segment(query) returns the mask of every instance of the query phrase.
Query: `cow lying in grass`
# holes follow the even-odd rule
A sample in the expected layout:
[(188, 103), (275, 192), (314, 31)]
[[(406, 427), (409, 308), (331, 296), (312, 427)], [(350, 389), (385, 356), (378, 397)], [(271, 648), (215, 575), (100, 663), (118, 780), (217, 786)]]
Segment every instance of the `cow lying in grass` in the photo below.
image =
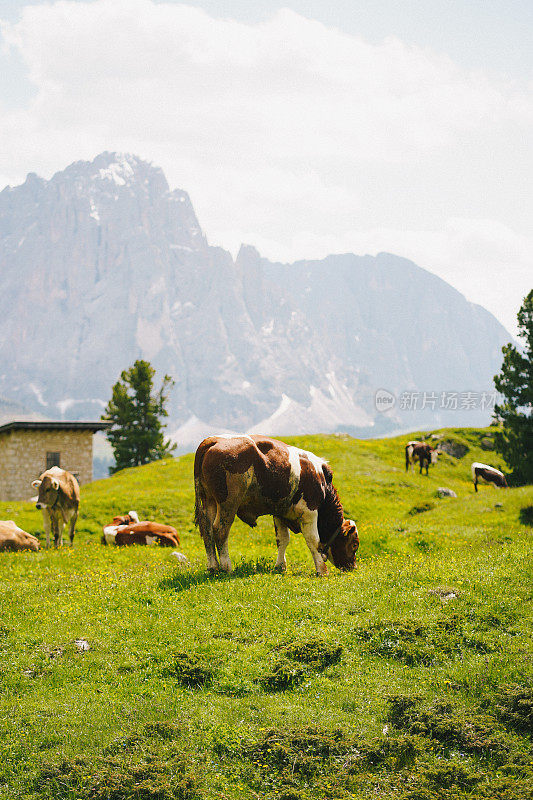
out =
[(21, 551), (25, 550), (38, 551), (40, 547), (39, 541), (35, 537), (21, 529), (11, 520), (7, 521), (0, 521), (0, 552), (7, 551)]
[(115, 537), (115, 546), (144, 545), (158, 545), (164, 547), (178, 547), (180, 543), (177, 531), (171, 526), (149, 521), (142, 521), (125, 526), (119, 528)]
[(102, 543), (118, 546), (143, 545), (147, 546), (154, 545), (169, 547), (178, 547), (179, 539), (176, 529), (171, 526), (146, 520), (140, 522), (136, 511), (131, 511), (126, 515), (113, 517), (113, 522), (103, 527), (103, 536)]
[(311, 453), (270, 438), (256, 435), (222, 436), (206, 438), (197, 449), (194, 467), (195, 493), (195, 522), (199, 527), (205, 546), (209, 571), (223, 570), (231, 573), (232, 566), (228, 550), (228, 536), (236, 515), (252, 528), (260, 515), (273, 515), (278, 552), (275, 568), (280, 572), (286, 569), (285, 553), (290, 537), (289, 530), (302, 533), (313, 558), (317, 574), (321, 576), (327, 574), (326, 559), (342, 570), (352, 570), (356, 563), (356, 553), (359, 542), (355, 522), (344, 518), (342, 506), (332, 482), (332, 473), (326, 461)]

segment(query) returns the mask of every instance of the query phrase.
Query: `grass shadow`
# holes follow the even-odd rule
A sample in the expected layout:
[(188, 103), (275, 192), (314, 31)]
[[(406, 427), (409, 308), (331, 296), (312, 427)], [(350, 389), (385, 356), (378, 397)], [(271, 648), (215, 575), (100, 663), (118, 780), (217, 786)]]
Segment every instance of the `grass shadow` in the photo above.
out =
[(224, 572), (210, 573), (205, 569), (200, 569), (193, 571), (178, 571), (172, 576), (164, 579), (157, 585), (161, 589), (168, 589), (179, 592), (185, 591), (194, 586), (198, 586), (204, 584), (215, 584), (224, 581), (246, 578), (252, 576), (262, 574), (270, 574), (274, 572), (273, 562), (269, 559), (261, 558), (255, 559), (242, 559), (236, 563), (232, 573), (228, 574)]
[(519, 520), (522, 525), (527, 526), (533, 526), (533, 506), (529, 505), (520, 509), (519, 516)]

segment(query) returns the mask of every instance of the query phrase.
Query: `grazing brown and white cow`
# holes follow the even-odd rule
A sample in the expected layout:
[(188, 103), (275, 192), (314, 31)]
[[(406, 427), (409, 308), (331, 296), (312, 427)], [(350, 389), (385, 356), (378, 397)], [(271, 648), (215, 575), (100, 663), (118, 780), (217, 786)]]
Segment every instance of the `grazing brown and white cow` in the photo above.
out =
[(422, 474), (422, 470), (425, 466), (427, 476), (430, 464), (436, 464), (441, 451), (437, 449), (432, 448), (429, 444), (415, 440), (408, 442), (405, 448), (405, 463), (407, 472), (412, 464), (414, 469), (414, 464), (418, 461), (420, 465), (420, 474)]
[(493, 467), (478, 462), (474, 462), (471, 467), (475, 490), (477, 493), (478, 489), (478, 482), (491, 483), (498, 487), (508, 488), (508, 484), (504, 475), (501, 471)]
[(44, 528), (46, 533), (47, 547), (50, 547), (50, 531), (52, 530), (54, 537), (54, 544), (56, 548), (62, 545), (62, 537), (65, 524), (69, 524), (70, 543), (73, 543), (80, 499), (80, 492), (78, 482), (72, 474), (58, 467), (54, 466), (40, 475), (39, 479), (32, 482), (32, 486), (39, 489), (36, 505), (37, 509), (42, 510)]
[(230, 573), (232, 566), (228, 550), (228, 536), (235, 516), (253, 528), (261, 515), (273, 515), (278, 551), (275, 569), (282, 572), (286, 569), (285, 553), (290, 537), (289, 530), (302, 533), (313, 558), (317, 575), (327, 575), (327, 558), (340, 570), (352, 570), (356, 564), (356, 553), (359, 543), (355, 522), (344, 518), (341, 502), (332, 483), (332, 473), (326, 461), (309, 452), (268, 437), (257, 435), (222, 435), (206, 438), (196, 450), (194, 469), (195, 491), (195, 522), (199, 527), (205, 546), (209, 571), (216, 572), (219, 568)]
[(40, 547), (39, 541), (35, 537), (21, 529), (16, 525), (14, 521), (10, 520), (8, 521), (0, 521), (0, 552), (7, 551), (20, 551), (25, 550), (38, 551)]

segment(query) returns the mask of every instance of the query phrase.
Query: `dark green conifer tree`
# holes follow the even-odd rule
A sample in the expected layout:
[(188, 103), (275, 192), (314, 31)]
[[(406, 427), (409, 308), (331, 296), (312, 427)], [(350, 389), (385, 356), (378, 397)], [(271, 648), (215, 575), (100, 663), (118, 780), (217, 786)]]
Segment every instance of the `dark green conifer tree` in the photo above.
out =
[(522, 352), (510, 343), (503, 347), (504, 358), (500, 374), (494, 377), (496, 390), (503, 396), (503, 401), (495, 406), (495, 416), (502, 426), (495, 434), (496, 449), (501, 453), (512, 470), (512, 479), (514, 483), (533, 483), (533, 478), (533, 289), (526, 297), (518, 313), (519, 336), (525, 344)]
[(112, 396), (101, 419), (112, 422), (106, 434), (114, 452), (115, 464), (110, 470), (111, 474), (127, 467), (142, 465), (169, 455), (177, 447), (164, 439), (162, 418), (169, 416), (165, 406), (168, 399), (168, 392), (174, 385), (173, 379), (165, 374), (160, 390), (153, 395), (153, 381), (155, 370), (148, 361), (138, 360), (128, 369), (121, 372), (120, 380), (112, 387)]

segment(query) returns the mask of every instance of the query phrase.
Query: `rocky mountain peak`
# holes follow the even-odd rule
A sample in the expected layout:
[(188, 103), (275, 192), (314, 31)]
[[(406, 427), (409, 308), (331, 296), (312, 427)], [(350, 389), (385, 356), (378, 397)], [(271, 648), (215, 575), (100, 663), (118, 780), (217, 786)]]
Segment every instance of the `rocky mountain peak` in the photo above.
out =
[[(159, 374), (169, 373), (177, 382), (170, 401), (169, 425), (182, 447), (194, 446), (196, 437), (213, 430), (255, 430), (275, 434), (344, 430), (376, 432), (393, 429), (403, 419), (397, 408), (386, 418), (375, 410), (374, 397), (377, 389), (418, 391), (489, 390), (500, 361), (500, 348), (510, 337), (491, 315), (470, 303), (444, 281), (406, 260), (388, 253), (360, 257), (350, 253), (288, 265), (267, 261), (252, 245), (242, 244), (236, 261), (222, 248), (208, 246), (186, 191), (170, 188), (161, 169), (134, 155), (106, 151), (91, 161), (77, 161), (47, 181), (31, 173), (23, 185), (0, 192), (0, 267), (3, 283), (0, 306), (0, 394), (47, 416), (72, 419), (99, 416), (121, 371), (140, 356), (152, 362)], [(414, 429), (428, 417), (414, 412), (402, 426)], [(469, 413), (463, 423), (476, 425), (490, 416)]]

